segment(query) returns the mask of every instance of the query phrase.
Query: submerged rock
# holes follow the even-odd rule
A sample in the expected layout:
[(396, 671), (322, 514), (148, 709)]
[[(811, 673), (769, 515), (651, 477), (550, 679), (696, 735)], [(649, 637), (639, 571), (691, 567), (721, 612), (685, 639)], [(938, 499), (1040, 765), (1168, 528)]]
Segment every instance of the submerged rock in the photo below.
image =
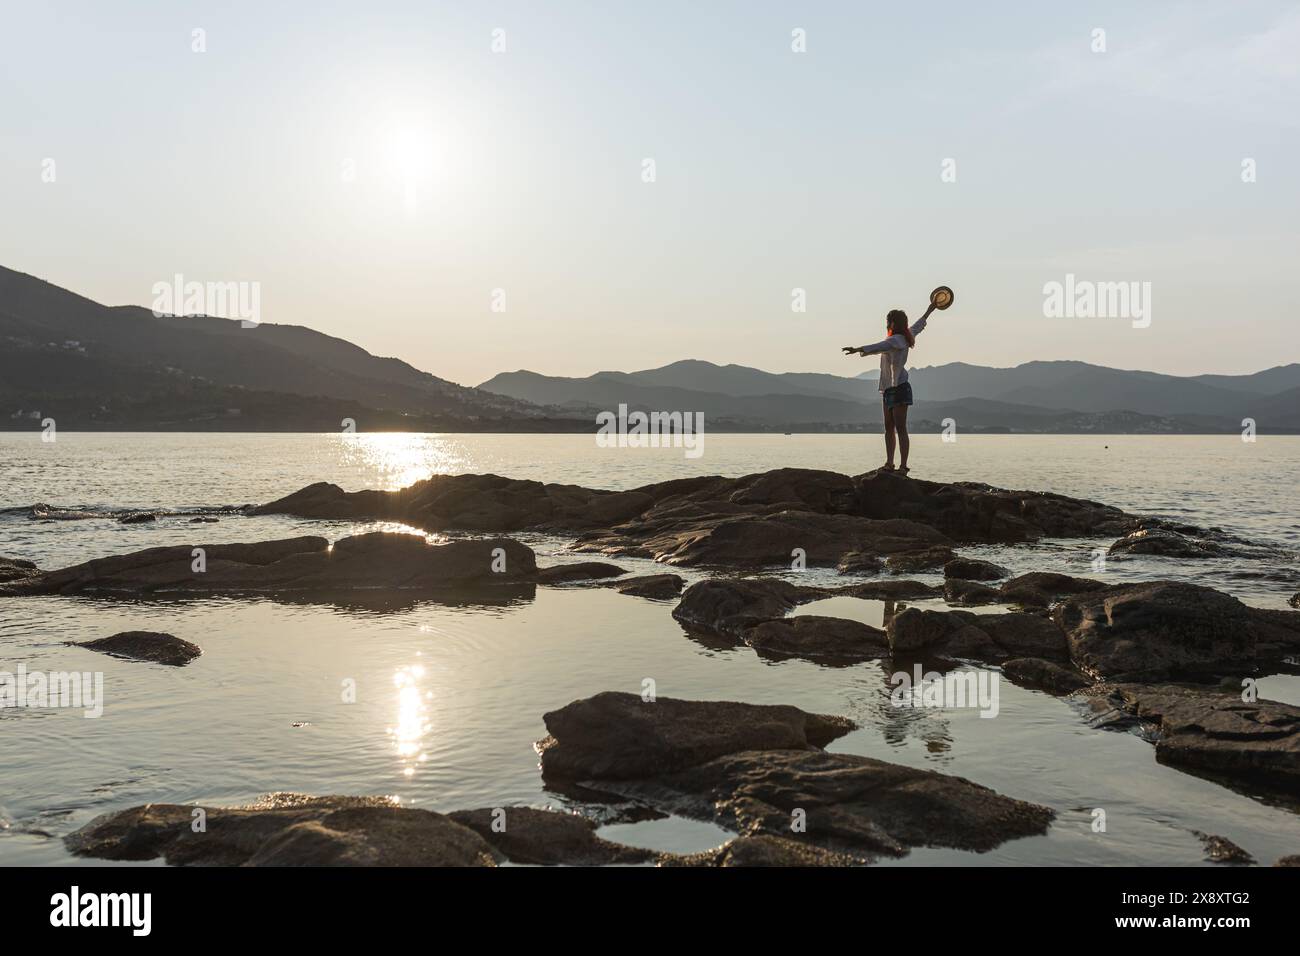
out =
[(1111, 556), (1138, 555), (1152, 555), (1195, 559), (1221, 556), (1229, 552), (1215, 542), (1163, 528), (1141, 528), (1114, 542), (1107, 551)]
[(1199, 831), (1193, 831), (1201, 841), (1205, 851), (1205, 859), (1210, 862), (1237, 865), (1254, 865), (1256, 861), (1249, 853), (1231, 841), (1221, 836), (1203, 833)]
[(1072, 660), (1080, 670), (1100, 680), (1147, 681), (1253, 672), (1256, 660), (1256, 642), (1248, 609), (1237, 599), (1207, 587), (1180, 582), (1161, 581), (1111, 587), (1069, 598), (1056, 608), (1053, 617), (1067, 635)]
[(871, 857), (837, 852), (825, 849), (791, 835), (779, 836), (759, 834), (739, 837), (716, 849), (684, 857), (676, 857), (663, 861), (666, 866), (713, 867), (839, 867), (864, 865), (871, 862)]
[(1069, 667), (1041, 658), (1016, 658), (1002, 662), (1002, 673), (1014, 683), (1020, 686), (1042, 690), (1058, 695), (1065, 695), (1092, 684), (1088, 678)]
[(23, 559), (0, 557), (0, 583), (24, 580), (36, 576), (41, 573), (33, 561)]
[(657, 599), (672, 599), (680, 594), (685, 583), (683, 578), (678, 574), (665, 573), (630, 577), (618, 581), (608, 582), (607, 586), (614, 588), (621, 594)]
[(950, 578), (945, 581), (944, 588), (944, 597), (951, 604), (971, 606), (994, 604), (1005, 600), (999, 590), (976, 581), (954, 578)]
[(549, 736), (537, 743), (543, 774), (574, 780), (652, 777), (686, 767), (719, 755), (740, 750), (807, 749), (822, 746), (856, 728), (847, 718), (808, 713), (792, 706), (681, 700), (661, 697), (649, 702), (631, 693), (604, 692), (543, 715)]
[(119, 657), (174, 666), (184, 666), (200, 656), (203, 652), (199, 646), (166, 633), (141, 631), (129, 631), (74, 645)]
[(622, 576), (627, 573), (624, 569), (610, 563), (589, 561), (559, 565), (538, 569), (536, 575), (537, 583), (547, 585)]
[(424, 810), (401, 808), (384, 798), (273, 794), (260, 804), (239, 808), (203, 808), (205, 830), (194, 833), (193, 823), (200, 808), (192, 805), (151, 804), (102, 815), (65, 838), (65, 845), (74, 855), (113, 860), (147, 860), (160, 857), (172, 865), (280, 866), (495, 866), (495, 853), (477, 833), (443, 815)]
[(473, 585), (533, 581), (537, 572), (533, 550), (509, 538), (461, 539), (432, 545), (422, 535), (376, 532), (343, 538), (332, 545), (323, 537), (305, 537), (265, 542), (203, 546), (203, 565), (198, 565), (189, 545), (156, 548), (95, 560), (0, 585), (0, 594), (82, 594), (324, 592), (446, 588)]
[(1239, 694), (1205, 687), (1119, 683), (1097, 685), (1080, 692), (1080, 698), (1097, 715), (1100, 727), (1124, 726), (1114, 715), (1122, 715), (1146, 725), (1156, 744), (1156, 759), (1174, 766), (1243, 783), (1254, 783), (1293, 795), (1300, 795), (1300, 708), (1267, 700), (1244, 702)]
[(881, 571), (885, 565), (880, 556), (870, 552), (854, 551), (842, 555), (838, 562), (837, 569), (841, 574), (860, 573), (875, 573)]
[(124, 515), (118, 519), (118, 523), (125, 524), (134, 524), (151, 523), (157, 521), (157, 515), (150, 512), (136, 512)]
[(513, 863), (545, 865), (583, 865), (633, 864), (656, 860), (662, 855), (657, 851), (627, 846), (602, 839), (596, 835), (597, 823), (576, 814), (525, 807), (509, 807), (458, 811), (447, 814), (448, 818), (472, 830)]

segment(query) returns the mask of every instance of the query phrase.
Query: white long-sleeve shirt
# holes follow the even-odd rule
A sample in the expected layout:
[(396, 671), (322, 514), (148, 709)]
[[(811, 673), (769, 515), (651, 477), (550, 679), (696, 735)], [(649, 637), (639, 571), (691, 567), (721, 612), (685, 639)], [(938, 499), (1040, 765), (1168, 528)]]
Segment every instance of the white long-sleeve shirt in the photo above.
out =
[[(908, 374), (905, 366), (910, 350), (905, 337), (901, 334), (896, 333), (873, 345), (863, 346), (860, 350), (862, 355), (880, 354), (880, 374), (878, 388), (880, 392), (908, 381)], [(909, 327), (914, 337), (926, 328), (927, 317), (923, 317)]]

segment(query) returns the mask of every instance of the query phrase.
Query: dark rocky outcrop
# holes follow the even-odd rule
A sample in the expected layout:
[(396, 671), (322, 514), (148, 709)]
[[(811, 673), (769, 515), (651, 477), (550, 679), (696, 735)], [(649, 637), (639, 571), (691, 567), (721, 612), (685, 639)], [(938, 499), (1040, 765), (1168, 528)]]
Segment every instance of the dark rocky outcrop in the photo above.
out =
[(1139, 528), (1113, 543), (1108, 550), (1109, 555), (1117, 557), (1131, 555), (1153, 555), (1190, 559), (1217, 557), (1229, 553), (1222, 545), (1206, 539), (1194, 537), (1175, 531), (1162, 528)]
[(902, 552), (890, 555), (885, 562), (887, 568), (896, 573), (910, 573), (939, 570), (954, 559), (954, 552), (949, 547), (935, 547), (919, 550)]
[(197, 806), (154, 803), (100, 816), (64, 839), (67, 847), (75, 855), (114, 860), (147, 860), (161, 857), (170, 865), (327, 866), (493, 866), (497, 860), (491, 847), (477, 833), (443, 815), (425, 810), (400, 808), (384, 798), (273, 794), (257, 805), (239, 808), (204, 808), (205, 819), (203, 832), (195, 832)]
[(1242, 701), (1242, 695), (1213, 688), (1172, 684), (1162, 685), (1121, 683), (1096, 685), (1079, 692), (1079, 698), (1093, 712), (1098, 727), (1123, 728), (1136, 721), (1146, 726), (1156, 745), (1156, 759), (1179, 768), (1247, 784), (1258, 784), (1293, 796), (1300, 795), (1300, 708), (1268, 700)]
[[(830, 850), (873, 858), (904, 855), (911, 846), (940, 846), (979, 851), (991, 849), (1010, 839), (1044, 833), (1055, 814), (1048, 808), (1009, 798), (964, 779), (855, 755), (827, 753), (819, 750), (766, 750), (729, 753), (676, 772), (644, 780), (597, 781), (597, 785), (621, 796), (643, 800), (669, 812), (714, 822), (745, 835), (797, 839)], [(792, 830), (797, 819), (803, 833)]]
[(1300, 609), (1300, 592), (1296, 592), (1288, 601), (1289, 605), (1294, 608)]
[(573, 582), (582, 582), (605, 578), (618, 577), (627, 573), (624, 569), (610, 563), (589, 561), (557, 565), (537, 570), (535, 578), (538, 584), (549, 585)]
[(549, 736), (537, 744), (543, 774), (579, 781), (656, 777), (738, 750), (808, 749), (821, 746), (855, 728), (853, 722), (841, 717), (811, 714), (791, 706), (680, 700), (660, 697), (650, 702), (630, 693), (604, 692), (543, 715)]
[(884, 569), (884, 562), (880, 556), (870, 552), (854, 551), (842, 555), (836, 568), (841, 574), (862, 573), (875, 573)]
[(1006, 581), (998, 588), (1003, 602), (1028, 607), (1046, 608), (1065, 597), (1102, 590), (1109, 586), (1105, 582), (1053, 572), (1029, 572)]
[(1053, 494), (1007, 490), (969, 483), (941, 484), (878, 471), (855, 477), (811, 469), (781, 469), (737, 478), (701, 477), (662, 482), (627, 491), (613, 492), (485, 475), (438, 475), (395, 492), (349, 491), (321, 482), (250, 511), (254, 514), (287, 514), (315, 518), (396, 520), (427, 531), (459, 530), (498, 533), (532, 530), (580, 534), (579, 549), (590, 552), (648, 557), (683, 565), (791, 566), (793, 549), (803, 548), (810, 563), (833, 566), (850, 551), (886, 554), (950, 546), (954, 542), (1018, 542), (1049, 536), (1123, 535), (1140, 526), (1139, 519), (1102, 504)]
[(446, 588), (532, 581), (537, 573), (533, 550), (509, 538), (461, 539), (432, 545), (421, 535), (375, 532), (341, 539), (332, 546), (321, 536), (253, 543), (203, 546), (205, 570), (196, 572), (190, 545), (155, 548), (101, 559), (1, 584), (0, 594), (88, 594), (93, 595), (171, 593), (326, 592)]
[(1008, 574), (1007, 570), (991, 562), (971, 558), (955, 557), (943, 566), (944, 578), (968, 581), (990, 581), (1005, 578)]
[(765, 621), (746, 628), (741, 632), (742, 640), (761, 654), (773, 657), (796, 657), (813, 661), (847, 663), (889, 657), (889, 646), (884, 631), (853, 620), (813, 615), (805, 615)]
[(908, 607), (896, 614), (887, 624), (886, 630), (891, 650), (895, 656), (925, 656), (998, 662), (1020, 657), (1036, 657), (1063, 660), (1067, 657), (1065, 636), (1051, 620), (1030, 613), (981, 614), (965, 611), (943, 611)]
[(596, 835), (597, 823), (576, 814), (525, 807), (508, 807), (457, 811), (447, 814), (449, 819), (472, 830), (509, 860), (516, 863), (546, 865), (583, 865), (634, 864), (657, 860), (662, 855), (656, 851), (622, 845), (605, 840)]
[(685, 583), (680, 575), (670, 573), (635, 576), (610, 582), (605, 585), (615, 589), (621, 594), (657, 599), (672, 599), (680, 594)]
[(118, 519), (118, 523), (123, 524), (137, 524), (152, 523), (157, 520), (157, 515), (150, 512), (134, 512), (122, 516)]
[(1087, 686), (1092, 683), (1088, 678), (1071, 668), (1055, 662), (1040, 658), (1015, 658), (1003, 662), (1001, 666), (1003, 674), (1014, 683), (1020, 686), (1041, 690), (1057, 695), (1066, 695)]
[(1049, 808), (1014, 800), (967, 780), (854, 755), (826, 753), (819, 748), (854, 727), (846, 718), (809, 714), (794, 707), (664, 699), (648, 703), (630, 694), (604, 693), (544, 715), (550, 735), (538, 743), (544, 775), (577, 781), (587, 788), (646, 803), (659, 810), (717, 822), (745, 836), (797, 837), (828, 850), (870, 856), (903, 854), (911, 846), (943, 846), (985, 851), (1015, 837), (1044, 833), (1054, 815)]
[(976, 581), (954, 578), (950, 578), (945, 581), (943, 594), (945, 598), (949, 603), (957, 605), (974, 606), (993, 604), (1001, 602), (1005, 599), (999, 590)]
[(687, 627), (739, 640), (745, 628), (766, 620), (782, 618), (797, 605), (826, 595), (822, 589), (801, 587), (776, 578), (754, 579), (712, 579), (694, 583), (683, 595), (681, 601), (672, 613), (674, 618)]
[(1160, 581), (1116, 586), (1068, 598), (1057, 607), (1052, 616), (1068, 637), (1071, 658), (1079, 669), (1095, 678), (1122, 681), (1149, 681), (1191, 677), (1206, 677), (1230, 673), (1253, 673), (1256, 661), (1256, 642), (1249, 610), (1237, 599), (1207, 587), (1179, 582)]
[(174, 666), (184, 666), (200, 656), (203, 652), (199, 646), (166, 633), (141, 631), (129, 631), (74, 645), (119, 657)]

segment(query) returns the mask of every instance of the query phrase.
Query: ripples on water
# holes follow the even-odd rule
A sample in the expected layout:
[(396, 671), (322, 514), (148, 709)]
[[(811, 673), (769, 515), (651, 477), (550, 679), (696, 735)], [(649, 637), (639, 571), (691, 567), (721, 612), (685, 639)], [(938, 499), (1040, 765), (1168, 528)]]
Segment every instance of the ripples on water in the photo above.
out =
[[(973, 710), (900, 710), (889, 705), (887, 676), (879, 663), (831, 669), (802, 661), (764, 662), (749, 648), (723, 649), (692, 641), (669, 616), (673, 602), (645, 601), (602, 589), (539, 589), (534, 597), (491, 606), (409, 601), (312, 605), (260, 600), (93, 601), (82, 598), (0, 599), (0, 669), (102, 670), (107, 700), (103, 718), (86, 720), (75, 710), (0, 710), (0, 861), (42, 863), (68, 859), (58, 838), (104, 811), (150, 801), (235, 803), (271, 790), (394, 795), (407, 804), (441, 810), (566, 802), (542, 789), (532, 742), (545, 734), (542, 713), (604, 689), (638, 691), (649, 677), (660, 695), (780, 703), (853, 716), (863, 726), (831, 747), (965, 776), (1016, 797), (1046, 803), (1060, 814), (1047, 836), (1013, 841), (986, 855), (920, 849), (893, 865), (1021, 863), (1199, 863), (1202, 850), (1191, 829), (1227, 835), (1265, 862), (1300, 849), (1296, 814), (1156, 763), (1152, 746), (1133, 735), (1093, 730), (1067, 702), (1001, 682), (1000, 717), (988, 721)], [(879, 436), (707, 436), (703, 459), (688, 459), (675, 450), (597, 449), (590, 436), (61, 435), (52, 446), (33, 435), (0, 434), (0, 555), (29, 557), (46, 568), (160, 544), (231, 542), (316, 533), (336, 539), (376, 524), (224, 516), (215, 524), (190, 524), (186, 516), (127, 526), (110, 517), (33, 521), (34, 503), (105, 514), (136, 509), (189, 509), (265, 502), (320, 479), (348, 488), (398, 488), (433, 472), (483, 472), (616, 489), (699, 473), (742, 474), (781, 466), (816, 467), (856, 474), (878, 463)], [(1050, 490), (1205, 525), (1285, 549), (1275, 562), (1111, 561), (1106, 574), (1115, 580), (1174, 576), (1220, 587), (1255, 605), (1281, 607), (1296, 588), (1294, 553), (1299, 547), (1300, 438), (1266, 438), (1248, 446), (1235, 437), (963, 436), (954, 444), (915, 436), (915, 475)], [(164, 630), (203, 646), (205, 656), (181, 670), (119, 660), (66, 645), (127, 629)], [(1020, 570), (1046, 569), (1089, 575), (1095, 541), (1045, 541), (1031, 547), (962, 549)], [(711, 825), (669, 819), (607, 826), (604, 835), (642, 845), (689, 851), (715, 845), (726, 835)], [(880, 623), (882, 603), (840, 598), (817, 604), (815, 611)], [(1264, 696), (1300, 704), (1300, 679), (1276, 675), (1261, 682)], [(569, 560), (562, 540), (522, 535), (547, 560)], [(831, 571), (809, 571), (803, 582), (844, 583)], [(1107, 810), (1108, 833), (1092, 833), (1092, 810)], [(650, 562), (618, 559), (629, 571), (657, 570)]]

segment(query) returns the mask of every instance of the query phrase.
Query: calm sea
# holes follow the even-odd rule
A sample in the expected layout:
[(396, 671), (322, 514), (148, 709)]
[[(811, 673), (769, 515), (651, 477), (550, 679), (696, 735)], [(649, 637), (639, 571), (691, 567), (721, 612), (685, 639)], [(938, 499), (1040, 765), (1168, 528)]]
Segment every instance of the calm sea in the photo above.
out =
[[(1293, 811), (1155, 763), (1153, 746), (1134, 735), (1093, 730), (1070, 703), (1000, 682), (1000, 715), (986, 720), (973, 710), (900, 710), (889, 705), (887, 674), (878, 663), (832, 669), (801, 661), (765, 662), (748, 649), (722, 650), (693, 642), (670, 617), (672, 602), (651, 602), (602, 589), (538, 589), (535, 599), (494, 606), (449, 606), (426, 600), (391, 606), (297, 604), (272, 600), (93, 601), (79, 598), (0, 598), (0, 669), (103, 671), (106, 703), (98, 720), (70, 710), (0, 709), (0, 863), (54, 863), (67, 860), (60, 837), (107, 810), (153, 801), (224, 805), (271, 791), (395, 795), (407, 804), (439, 810), (516, 805), (575, 806), (543, 789), (531, 743), (543, 735), (542, 713), (602, 690), (639, 691), (648, 677), (662, 696), (780, 702), (855, 718), (862, 727), (832, 748), (961, 775), (1012, 796), (1051, 805), (1059, 818), (1046, 836), (1015, 841), (987, 854), (919, 849), (898, 864), (1198, 864), (1203, 858), (1195, 830), (1227, 836), (1265, 863), (1300, 850), (1300, 819)], [(321, 479), (352, 488), (397, 488), (435, 472), (479, 472), (616, 489), (695, 474), (737, 475), (790, 465), (859, 474), (882, 461), (880, 436), (707, 435), (698, 459), (678, 449), (602, 449), (591, 436), (436, 435), (61, 434), (50, 444), (35, 433), (0, 433), (0, 555), (31, 558), (47, 568), (161, 544), (251, 541), (315, 532), (335, 539), (373, 525), (233, 516), (202, 526), (180, 517), (123, 526), (107, 513), (127, 509), (183, 509), (264, 502)], [(928, 434), (913, 438), (913, 475), (1064, 493), (1225, 530), (1279, 548), (1276, 559), (1189, 562), (1155, 559), (1108, 563), (1106, 579), (1175, 578), (1213, 585), (1258, 606), (1282, 607), (1300, 585), (1300, 438), (1289, 437), (1009, 436), (961, 436), (951, 444)], [(183, 670), (117, 660), (67, 645), (128, 629), (164, 630), (203, 646), (204, 656)], [(1013, 567), (1088, 574), (1097, 541), (1053, 540), (1027, 547), (962, 549)], [(605, 828), (610, 838), (679, 851), (717, 846), (728, 835), (712, 825), (672, 818)], [(881, 603), (839, 598), (801, 609), (881, 623)], [(1264, 696), (1300, 704), (1300, 679), (1276, 674), (1260, 682)], [(563, 540), (525, 536), (544, 563), (571, 560)], [(842, 583), (833, 572), (815, 571), (801, 580)], [(619, 559), (632, 572), (654, 569), (650, 562)], [(1106, 810), (1106, 832), (1093, 831), (1096, 808)], [(342, 703), (345, 681), (356, 687), (356, 703)]]

